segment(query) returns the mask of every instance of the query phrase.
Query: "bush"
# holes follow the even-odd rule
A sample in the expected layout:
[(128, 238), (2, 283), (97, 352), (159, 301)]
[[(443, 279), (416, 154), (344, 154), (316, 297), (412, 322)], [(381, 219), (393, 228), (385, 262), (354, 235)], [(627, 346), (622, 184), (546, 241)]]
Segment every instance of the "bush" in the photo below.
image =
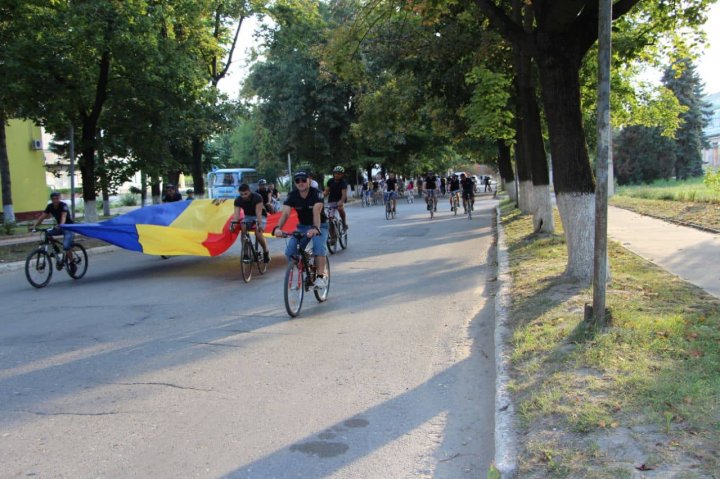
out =
[(717, 195), (720, 195), (720, 169), (714, 170), (708, 169), (704, 176), (703, 182), (707, 188), (713, 192)]
[(129, 189), (129, 192), (134, 195), (140, 195), (142, 194), (142, 190), (139, 188), (135, 186), (131, 186)]
[(137, 196), (131, 192), (122, 196), (120, 200), (120, 204), (123, 206), (136, 206), (138, 203)]

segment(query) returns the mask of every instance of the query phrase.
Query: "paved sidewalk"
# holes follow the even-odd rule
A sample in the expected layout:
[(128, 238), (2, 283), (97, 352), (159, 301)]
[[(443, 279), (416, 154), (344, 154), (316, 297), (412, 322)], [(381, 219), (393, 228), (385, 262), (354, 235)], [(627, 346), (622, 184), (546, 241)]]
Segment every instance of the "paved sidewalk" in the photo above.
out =
[(622, 209), (609, 206), (608, 235), (632, 251), (685, 280), (703, 289), (716, 297), (720, 297), (720, 235), (701, 231), (696, 229), (676, 225)]

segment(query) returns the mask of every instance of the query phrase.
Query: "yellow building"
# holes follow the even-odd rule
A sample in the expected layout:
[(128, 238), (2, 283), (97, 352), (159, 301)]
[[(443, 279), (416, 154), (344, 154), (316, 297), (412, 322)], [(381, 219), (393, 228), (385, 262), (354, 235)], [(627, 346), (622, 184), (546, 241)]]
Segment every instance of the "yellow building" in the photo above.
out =
[(36, 213), (43, 210), (47, 204), (49, 191), (45, 179), (45, 170), (40, 127), (27, 120), (10, 120), (9, 125), (5, 127), (8, 157), (10, 170), (13, 206), (17, 219), (23, 219), (28, 217), (28, 213)]

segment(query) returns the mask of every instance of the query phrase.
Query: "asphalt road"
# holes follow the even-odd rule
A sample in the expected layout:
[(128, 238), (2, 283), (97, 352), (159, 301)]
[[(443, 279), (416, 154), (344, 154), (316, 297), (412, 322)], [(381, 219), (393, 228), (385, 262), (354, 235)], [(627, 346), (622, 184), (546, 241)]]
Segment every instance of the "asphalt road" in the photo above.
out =
[(432, 223), (422, 203), (399, 203), (397, 219), (386, 222), (382, 207), (350, 208), (350, 248), (331, 257), (333, 273), (329, 301), (319, 305), (310, 294), (299, 318), (292, 320), (285, 313), (282, 296), (284, 240), (271, 240), (274, 257), (267, 274), (244, 284), (240, 277), (237, 246), (220, 258), (174, 258), (167, 260), (121, 251), (91, 256), (88, 275), (78, 282), (56, 272), (50, 285), (41, 291), (29, 287), (22, 270), (0, 274), (0, 477), (68, 477), (336, 478), (483, 477), (493, 457), (494, 352), (493, 347), (493, 200), (481, 199), (472, 220), (451, 216), (445, 201)]

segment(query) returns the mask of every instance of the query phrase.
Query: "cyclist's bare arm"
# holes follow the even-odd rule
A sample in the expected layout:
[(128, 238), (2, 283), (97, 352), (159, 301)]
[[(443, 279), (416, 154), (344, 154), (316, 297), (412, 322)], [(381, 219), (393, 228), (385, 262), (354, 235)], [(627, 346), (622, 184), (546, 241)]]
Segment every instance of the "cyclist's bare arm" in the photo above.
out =
[(262, 227), (262, 213), (264, 206), (262, 202), (259, 202), (256, 206), (255, 217), (256, 215), (256, 231), (257, 233), (261, 233), (263, 232)]
[(290, 214), (291, 210), (290, 206), (283, 205), (282, 209), (282, 213), (277, 225), (273, 232), (275, 237), (281, 238), (285, 235), (282, 231), (282, 228), (285, 224)]
[(33, 230), (43, 221), (47, 219), (51, 216), (47, 213), (43, 212), (38, 217), (32, 225), (28, 226), (28, 230)]

